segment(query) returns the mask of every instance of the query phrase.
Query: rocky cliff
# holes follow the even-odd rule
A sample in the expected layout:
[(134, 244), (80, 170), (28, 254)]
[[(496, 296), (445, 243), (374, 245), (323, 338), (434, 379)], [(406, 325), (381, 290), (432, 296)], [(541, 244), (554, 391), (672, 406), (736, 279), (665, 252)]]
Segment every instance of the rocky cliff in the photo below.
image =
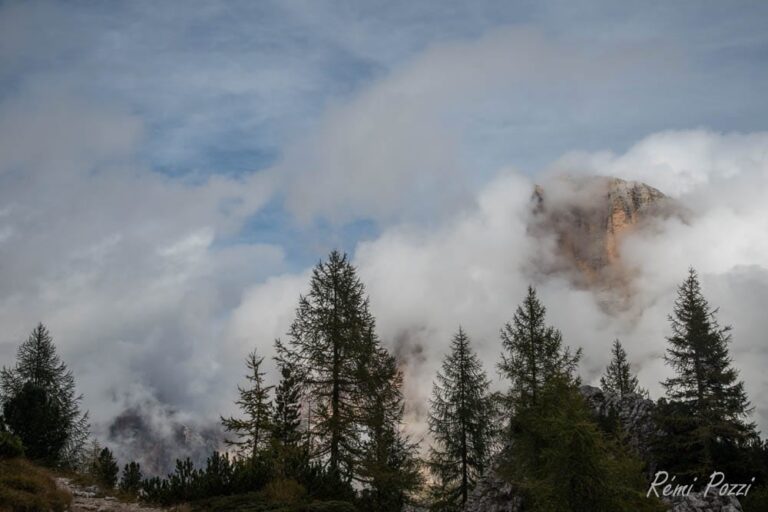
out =
[(545, 244), (542, 251), (551, 255), (537, 259), (538, 270), (547, 273), (565, 272), (576, 286), (592, 288), (610, 288), (628, 293), (628, 287), (633, 273), (622, 257), (622, 243), (629, 234), (653, 228), (655, 221), (674, 215), (683, 216), (683, 208), (658, 190), (643, 183), (608, 177), (560, 177), (535, 188), (533, 196), (533, 211), (529, 232)]

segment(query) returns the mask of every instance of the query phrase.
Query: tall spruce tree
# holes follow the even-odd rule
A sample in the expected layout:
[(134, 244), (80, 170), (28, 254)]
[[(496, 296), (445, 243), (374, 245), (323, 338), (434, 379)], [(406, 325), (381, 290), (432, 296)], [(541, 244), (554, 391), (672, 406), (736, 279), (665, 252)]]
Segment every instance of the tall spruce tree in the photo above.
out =
[(89, 433), (88, 414), (80, 411), (81, 395), (76, 394), (74, 375), (61, 360), (48, 330), (41, 322), (18, 348), (16, 366), (12, 368), (3, 367), (0, 371), (0, 401), (8, 428), (21, 439), (30, 455), (54, 465), (75, 466)]
[(99, 484), (107, 489), (113, 489), (118, 481), (119, 467), (113, 454), (109, 448), (105, 447), (101, 451), (98, 456), (93, 467), (91, 469), (91, 473), (96, 479)]
[(226, 431), (234, 433), (237, 438), (224, 440), (229, 445), (237, 447), (241, 455), (249, 457), (252, 462), (256, 461), (259, 455), (269, 444), (272, 427), (272, 405), (268, 397), (273, 386), (264, 386), (264, 373), (260, 368), (264, 358), (258, 356), (255, 349), (246, 357), (246, 365), (249, 372), (246, 376), (249, 383), (248, 387), (238, 386), (239, 398), (236, 403), (241, 409), (244, 415), (243, 419), (232, 417), (227, 418), (221, 417), (222, 424)]
[(308, 295), (300, 296), (295, 318), (289, 330), (287, 344), (277, 340), (278, 358), (298, 371), (305, 393), (312, 399), (311, 422), (307, 435), (311, 442), (312, 458), (323, 463), (331, 476), (338, 482), (348, 484), (355, 477), (357, 464), (361, 456), (361, 433), (364, 427), (360, 406), (365, 383), (360, 364), (369, 358), (371, 344), (368, 335), (374, 327), (363, 285), (346, 255), (333, 250), (325, 262), (319, 262), (313, 270)]
[(461, 326), (451, 342), (450, 352), (444, 360), (433, 387), (428, 424), (435, 443), (429, 451), (429, 466), (437, 481), (432, 490), (434, 508), (438, 510), (459, 510), (465, 503), (478, 478), (487, 467), (493, 440), (493, 404), (489, 392), (489, 381), (480, 361), (470, 346), (470, 340)]
[(300, 442), (302, 435), (300, 430), (301, 422), (301, 388), (295, 372), (288, 364), (280, 364), (279, 368), (281, 375), (281, 379), (275, 390), (273, 425), (273, 436), (280, 445), (286, 447), (294, 447)]
[(669, 402), (660, 406), (660, 418), (666, 434), (660, 440), (660, 454), (676, 454), (670, 463), (676, 465), (679, 473), (695, 475), (707, 474), (715, 469), (721, 470), (729, 459), (717, 456), (721, 453), (732, 453), (734, 448), (746, 443), (755, 437), (755, 424), (745, 421), (751, 410), (743, 384), (738, 378), (738, 371), (732, 367), (727, 345), (731, 342), (730, 326), (720, 327), (715, 317), (717, 310), (711, 308), (702, 293), (698, 277), (694, 269), (690, 269), (688, 276), (678, 289), (678, 294), (670, 320), (672, 333), (667, 339), (669, 344), (665, 358), (676, 374), (662, 382)]
[(132, 461), (124, 466), (121, 478), (120, 477), (119, 488), (122, 492), (137, 495), (141, 487), (143, 477), (139, 463)]
[(518, 307), (511, 323), (505, 324), (501, 331), (501, 339), (504, 350), (501, 361), (498, 366), (501, 373), (510, 380), (511, 386), (508, 395), (509, 405), (515, 410), (538, 404), (541, 389), (549, 379), (562, 375), (570, 379), (581, 357), (581, 348), (572, 354), (569, 348), (563, 346), (561, 333), (553, 327), (545, 324), (546, 308), (541, 304), (533, 287), (529, 286), (523, 304)]
[(632, 393), (638, 393), (643, 394), (644, 390), (639, 387), (639, 383), (637, 377), (631, 373), (631, 366), (627, 358), (626, 352), (617, 338), (613, 343), (612, 350), (612, 358), (606, 369), (605, 374), (601, 377), (600, 382), (603, 389), (617, 394), (621, 398)]
[(378, 344), (372, 331), (370, 335), (372, 347), (370, 358), (361, 368), (365, 373), (364, 379), (365, 389), (362, 403), (365, 431), (358, 481), (363, 485), (362, 498), (365, 509), (374, 512), (399, 512), (412, 502), (413, 495), (421, 485), (420, 467), (416, 456), (417, 446), (402, 431), (404, 400), (402, 392), (402, 374), (398, 368), (396, 359)]
[(302, 442), (304, 435), (301, 428), (302, 396), (300, 384), (293, 369), (285, 363), (278, 362), (281, 378), (275, 390), (272, 425), (272, 447), (273, 463), (276, 474), (283, 478), (298, 478), (308, 463), (308, 450), (306, 445)]

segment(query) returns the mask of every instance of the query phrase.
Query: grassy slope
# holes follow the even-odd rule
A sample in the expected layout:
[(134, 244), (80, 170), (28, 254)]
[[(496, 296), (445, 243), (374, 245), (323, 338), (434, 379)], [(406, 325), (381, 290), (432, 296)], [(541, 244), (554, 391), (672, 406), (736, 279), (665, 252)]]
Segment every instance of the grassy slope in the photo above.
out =
[(67, 492), (57, 489), (51, 473), (47, 470), (37, 466), (22, 458), (0, 459), (0, 511), (16, 512), (21, 511), (27, 512), (48, 511), (60, 512), (66, 510), (70, 503), (72, 498)]
[(277, 503), (264, 497), (262, 493), (250, 493), (248, 494), (220, 497), (197, 501), (189, 504), (192, 511), (201, 512), (225, 511), (232, 512), (356, 512), (355, 508), (350, 504), (346, 502), (333, 501), (301, 503)]

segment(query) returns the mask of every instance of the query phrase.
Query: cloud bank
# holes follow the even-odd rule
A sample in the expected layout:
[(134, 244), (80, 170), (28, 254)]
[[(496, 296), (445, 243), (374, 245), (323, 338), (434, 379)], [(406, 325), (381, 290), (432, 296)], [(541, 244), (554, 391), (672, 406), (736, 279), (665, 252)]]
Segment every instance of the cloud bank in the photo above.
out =
[[(607, 10), (598, 0), (575, 9), (567, 2), (544, 2), (520, 6), (491, 1), (412, 5), (408, 2), (340, 7), (338, 2), (182, 2), (134, 2), (109, 9), (88, 3), (5, 2), (0, 5), (0, 336), (0, 364), (11, 364), (16, 347), (39, 320), (48, 324), (85, 397), (98, 437), (122, 445), (132, 443), (111, 432), (116, 417), (173, 444), (179, 422), (205, 431), (222, 414), (231, 414), (244, 355), (255, 346), (269, 358), (273, 339), (285, 334), (312, 264), (337, 245), (351, 252), (370, 294), (383, 339), (406, 363), (410, 426), (420, 433), (432, 377), (459, 323), (470, 333), (497, 387), (503, 387), (494, 370), (499, 353), (498, 330), (511, 317), (529, 282), (536, 285), (568, 344), (585, 348), (582, 377), (594, 383), (606, 362), (611, 339), (622, 337), (644, 385), (657, 395), (666, 370), (661, 358), (674, 288), (691, 264), (701, 272), (705, 292), (725, 323), (734, 323), (733, 355), (754, 402), (761, 427), (767, 429), (764, 305), (768, 286), (766, 132), (768, 69), (764, 61), (766, 8), (740, 9), (695, 3)], [(564, 275), (538, 276), (532, 263), (554, 245), (527, 234), (532, 185), (557, 172), (610, 175), (644, 181), (681, 201), (692, 213), (688, 223), (671, 219), (651, 233), (627, 239), (622, 254), (638, 272), (632, 309), (608, 315), (590, 291), (573, 289)]]
[[(585, 348), (580, 370), (585, 383), (597, 383), (608, 361), (611, 341), (617, 337), (624, 342), (641, 382), (656, 398), (664, 393), (659, 383), (671, 373), (662, 360), (669, 328), (667, 319), (678, 287), (691, 265), (700, 272), (705, 295), (718, 312), (721, 323), (735, 326), (731, 353), (756, 408), (754, 415), (762, 429), (768, 428), (768, 381), (761, 370), (768, 354), (765, 334), (768, 324), (762, 311), (768, 292), (768, 206), (760, 199), (768, 189), (768, 133), (724, 134), (698, 130), (652, 134), (621, 154), (587, 153), (565, 155), (553, 163), (550, 171), (640, 178), (673, 196), (692, 212), (686, 222), (676, 217), (661, 221), (654, 230), (640, 232), (625, 239), (620, 252), (625, 263), (636, 272), (630, 307), (623, 311), (607, 311), (600, 306), (601, 294), (573, 287), (567, 275), (539, 275), (533, 261), (554, 248), (554, 241), (535, 239), (529, 232), (533, 179), (511, 169), (503, 170), (479, 192), (473, 203), (436, 226), (401, 222), (355, 248), (354, 261), (368, 290), (382, 337), (404, 362), (411, 429), (421, 435), (433, 376), (459, 324), (466, 328), (499, 390), (505, 386), (494, 370), (500, 355), (499, 328), (510, 320), (529, 283), (537, 287), (548, 310), (548, 320), (562, 331), (567, 345)], [(307, 273), (272, 279), (268, 284), (251, 288), (236, 312), (237, 325), (256, 340), (269, 340), (286, 332), (298, 292), (307, 286)]]

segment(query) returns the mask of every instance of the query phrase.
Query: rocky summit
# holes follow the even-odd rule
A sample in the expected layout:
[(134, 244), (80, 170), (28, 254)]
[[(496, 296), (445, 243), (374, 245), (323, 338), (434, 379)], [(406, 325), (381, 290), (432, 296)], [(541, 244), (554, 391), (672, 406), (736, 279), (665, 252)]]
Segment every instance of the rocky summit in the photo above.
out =
[(655, 222), (673, 216), (683, 217), (684, 210), (678, 203), (655, 188), (640, 182), (598, 176), (572, 177), (559, 177), (535, 188), (532, 199), (533, 205), (529, 232), (544, 241), (543, 253), (555, 256), (537, 259), (538, 270), (545, 273), (566, 273), (575, 286), (625, 292), (632, 277), (632, 271), (622, 257), (622, 244), (628, 235), (653, 228)]

